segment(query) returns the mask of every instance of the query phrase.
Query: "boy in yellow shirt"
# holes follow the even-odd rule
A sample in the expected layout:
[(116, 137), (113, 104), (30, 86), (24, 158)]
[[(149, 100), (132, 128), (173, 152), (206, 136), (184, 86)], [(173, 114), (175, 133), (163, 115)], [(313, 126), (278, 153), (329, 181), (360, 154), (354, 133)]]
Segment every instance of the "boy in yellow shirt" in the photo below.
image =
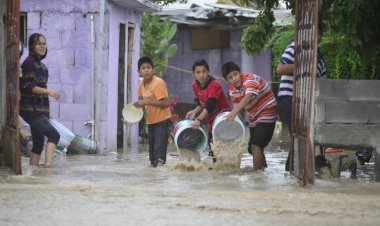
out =
[(140, 99), (133, 104), (137, 107), (143, 107), (146, 112), (146, 123), (148, 126), (149, 154), (149, 158), (152, 167), (156, 167), (159, 164), (165, 164), (166, 160), (167, 146), (171, 113), (169, 108), (170, 102), (165, 81), (155, 75), (155, 71), (153, 61), (148, 57), (141, 57), (138, 62), (138, 73), (144, 79), (140, 81), (137, 93), (139, 98)]

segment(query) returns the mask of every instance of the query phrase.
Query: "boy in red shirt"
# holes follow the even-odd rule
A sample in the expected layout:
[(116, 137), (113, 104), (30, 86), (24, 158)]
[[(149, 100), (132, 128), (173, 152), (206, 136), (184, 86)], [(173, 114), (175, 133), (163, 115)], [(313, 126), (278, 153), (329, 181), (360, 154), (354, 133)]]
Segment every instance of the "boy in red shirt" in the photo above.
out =
[[(193, 119), (192, 128), (198, 129), (202, 120), (207, 118), (208, 128), (208, 140), (209, 148), (212, 141), (212, 124), (216, 117), (220, 112), (229, 110), (230, 107), (225, 94), (221, 85), (216, 79), (209, 75), (209, 66), (206, 60), (200, 59), (193, 63), (192, 69), (195, 80), (192, 84), (193, 89), (195, 97), (197, 104), (196, 108), (186, 113), (186, 118)], [(213, 157), (213, 153), (210, 149), (209, 155)], [(199, 115), (196, 117), (194, 116)]]
[(248, 148), (249, 153), (253, 155), (253, 167), (254, 171), (261, 170), (266, 166), (265, 156), (263, 152), (265, 147), (266, 147), (272, 138), (277, 118), (277, 105), (275, 97), (269, 84), (264, 79), (257, 75), (253, 74), (244, 74), (240, 72), (240, 67), (233, 62), (227, 62), (222, 67), (222, 75), (229, 84), (229, 94), (234, 107), (230, 113), (226, 117), (227, 120), (233, 120), (243, 108), (247, 111), (250, 130), (250, 138)]

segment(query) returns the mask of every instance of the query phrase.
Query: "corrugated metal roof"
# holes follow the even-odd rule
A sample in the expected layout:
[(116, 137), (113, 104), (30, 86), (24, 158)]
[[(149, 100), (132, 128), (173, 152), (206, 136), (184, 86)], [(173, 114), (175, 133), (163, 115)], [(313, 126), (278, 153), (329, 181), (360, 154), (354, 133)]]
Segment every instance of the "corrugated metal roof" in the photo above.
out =
[(161, 9), (163, 8), (159, 5), (146, 0), (111, 0), (116, 4), (125, 7), (134, 9), (135, 10), (141, 12), (155, 12), (163, 10)]
[[(183, 9), (165, 10), (158, 13), (162, 18), (169, 17), (171, 21), (176, 23), (194, 27), (211, 27), (219, 29), (239, 29), (244, 28), (252, 24), (254, 20), (259, 14), (260, 10), (229, 5), (214, 3), (206, 3), (205, 6), (201, 6), (194, 4), (188, 9)], [(291, 16), (290, 11), (283, 9), (277, 9), (273, 11), (277, 19), (278, 16), (281, 20), (280, 24), (284, 24), (284, 17)]]
[(226, 29), (246, 27), (254, 21), (255, 16), (251, 15), (247, 16), (247, 15), (239, 11), (234, 12), (229, 10), (218, 8), (212, 8), (194, 7), (189, 9), (173, 10), (167, 10), (157, 13), (162, 17), (169, 17), (171, 21), (176, 23), (196, 27), (218, 27), (221, 29), (226, 28)]

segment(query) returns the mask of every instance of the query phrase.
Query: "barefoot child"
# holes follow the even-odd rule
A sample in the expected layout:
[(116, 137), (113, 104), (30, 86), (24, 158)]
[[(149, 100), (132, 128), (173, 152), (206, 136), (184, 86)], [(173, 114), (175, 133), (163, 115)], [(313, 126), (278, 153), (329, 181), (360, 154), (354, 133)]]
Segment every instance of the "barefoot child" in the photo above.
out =
[(230, 113), (226, 117), (227, 120), (234, 120), (241, 110), (244, 109), (248, 112), (248, 119), (250, 130), (250, 139), (248, 145), (248, 150), (253, 156), (253, 167), (254, 171), (261, 170), (266, 166), (265, 156), (263, 152), (265, 147), (267, 146), (271, 139), (273, 134), (277, 117), (277, 106), (275, 98), (270, 86), (264, 79), (257, 75), (253, 74), (244, 74), (240, 71), (240, 67), (233, 62), (227, 62), (222, 67), (222, 75), (229, 84), (229, 94), (234, 107)]

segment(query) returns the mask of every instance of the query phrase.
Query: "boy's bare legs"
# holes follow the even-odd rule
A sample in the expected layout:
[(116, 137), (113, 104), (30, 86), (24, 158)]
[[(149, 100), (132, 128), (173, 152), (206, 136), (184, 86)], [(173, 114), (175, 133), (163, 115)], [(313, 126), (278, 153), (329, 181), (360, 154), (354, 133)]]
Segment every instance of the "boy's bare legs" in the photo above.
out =
[(48, 142), (46, 146), (45, 157), (45, 167), (50, 167), (52, 164), (52, 159), (56, 146), (54, 143)]
[(36, 154), (32, 152), (30, 154), (30, 165), (33, 166), (37, 166), (39, 163), (40, 157), (41, 156)]
[(262, 170), (264, 169), (264, 159), (262, 151), (260, 147), (254, 144), (252, 144), (253, 163), (253, 171)]

